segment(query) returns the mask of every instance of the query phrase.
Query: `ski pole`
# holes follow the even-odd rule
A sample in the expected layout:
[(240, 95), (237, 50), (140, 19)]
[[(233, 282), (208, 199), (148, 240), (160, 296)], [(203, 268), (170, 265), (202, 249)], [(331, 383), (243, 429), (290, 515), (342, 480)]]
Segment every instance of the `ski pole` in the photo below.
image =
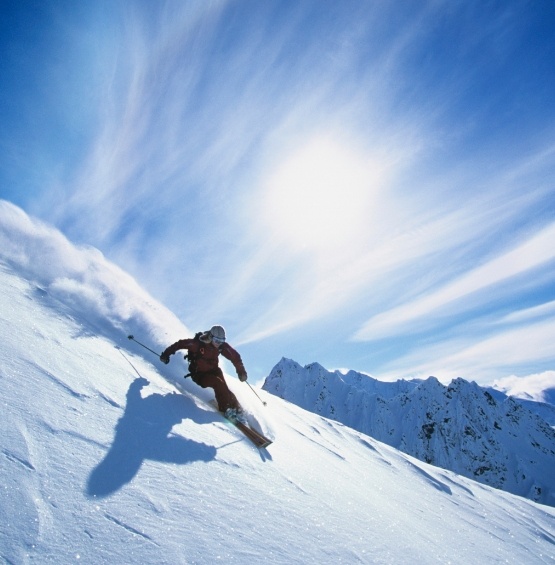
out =
[(140, 378), (143, 378), (140, 374), (137, 369), (131, 362), (127, 356), (125, 355), (124, 354), (119, 347), (120, 346), (116, 346), (116, 348), (124, 358), (131, 366)]
[(143, 347), (157, 356), (160, 357), (160, 354), (154, 351), (145, 345), (135, 339), (133, 335), (129, 335), (128, 338), (129, 340), (133, 340), (134, 341)]
[(267, 402), (263, 401), (260, 397), (256, 392), (252, 386), (246, 381), (245, 381), (252, 391), (262, 403), (265, 407), (267, 404)]

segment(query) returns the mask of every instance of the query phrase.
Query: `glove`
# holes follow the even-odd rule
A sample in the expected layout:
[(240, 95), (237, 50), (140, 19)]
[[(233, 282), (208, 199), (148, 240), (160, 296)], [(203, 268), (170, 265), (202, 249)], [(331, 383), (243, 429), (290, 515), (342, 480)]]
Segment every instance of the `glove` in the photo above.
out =
[(243, 372), (238, 374), (238, 377), (241, 382), (243, 382), (247, 381), (247, 377), (248, 379), (246, 372)]
[(163, 352), (160, 356), (160, 361), (164, 363), (164, 364), (168, 364), (170, 360), (169, 358), (169, 354), (165, 352)]

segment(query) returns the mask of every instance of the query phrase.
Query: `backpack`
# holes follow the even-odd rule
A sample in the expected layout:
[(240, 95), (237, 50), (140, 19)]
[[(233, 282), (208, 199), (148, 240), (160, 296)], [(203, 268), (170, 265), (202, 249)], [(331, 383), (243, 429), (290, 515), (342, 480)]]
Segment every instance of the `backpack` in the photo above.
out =
[[(204, 354), (204, 350), (201, 345), (199, 352), (195, 353), (190, 351), (184, 357), (185, 360), (188, 361), (188, 368), (189, 372), (184, 377), (185, 379), (193, 376), (196, 372), (197, 367), (196, 366), (198, 357), (202, 356)], [(197, 332), (193, 339), (200, 343), (200, 337), (204, 332)]]

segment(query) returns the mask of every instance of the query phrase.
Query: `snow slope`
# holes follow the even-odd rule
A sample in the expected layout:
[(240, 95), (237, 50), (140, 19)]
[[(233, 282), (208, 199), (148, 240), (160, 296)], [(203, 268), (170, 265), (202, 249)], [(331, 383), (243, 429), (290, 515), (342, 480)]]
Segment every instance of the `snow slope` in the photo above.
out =
[[(0, 392), (2, 407), (0, 442), (0, 562), (11, 564), (40, 563), (74, 563), (211, 564), (216, 562), (289, 564), (300, 563), (552, 563), (555, 558), (555, 510), (491, 488), (421, 462), (364, 435), (259, 391), (268, 404), (265, 408), (245, 385), (232, 378), (228, 380), (257, 423), (276, 440), (266, 451), (259, 451), (207, 405), (211, 395), (179, 377), (185, 367), (160, 365), (153, 356), (125, 338), (125, 315), (103, 317), (98, 308), (107, 295), (116, 302), (131, 283), (125, 278), (110, 278), (95, 254), (68, 245), (68, 251), (83, 259), (83, 269), (72, 274), (60, 267), (59, 278), (52, 263), (50, 275), (39, 270), (40, 254), (33, 268), (19, 265), (13, 255), (0, 262)], [(136, 305), (129, 305), (129, 318), (137, 337), (156, 335), (169, 316), (162, 307), (146, 299), (140, 302), (143, 316), (134, 315)], [(76, 300), (77, 281), (87, 279), (95, 300)], [(53, 233), (47, 230), (35, 247), (43, 245)], [(111, 284), (97, 285), (91, 280), (108, 280)]]
[(273, 369), (263, 385), (264, 389), (303, 408), (338, 421), (419, 459), (484, 483), (555, 507), (555, 432), (544, 419), (515, 400), (498, 391), (491, 392), (461, 378), (455, 379), (447, 387), (433, 377), (424, 380), (412, 381), (381, 382), (366, 375), (351, 371), (346, 374), (328, 371), (317, 362), (303, 367), (291, 360), (282, 359)]

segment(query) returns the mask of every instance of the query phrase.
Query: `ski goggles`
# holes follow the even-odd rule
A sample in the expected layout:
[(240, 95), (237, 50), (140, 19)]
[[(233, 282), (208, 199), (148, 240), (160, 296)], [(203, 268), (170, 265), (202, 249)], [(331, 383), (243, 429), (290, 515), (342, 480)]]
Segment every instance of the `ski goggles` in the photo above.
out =
[(218, 346), (223, 344), (225, 342), (225, 338), (220, 338), (212, 335), (212, 341), (214, 344)]

